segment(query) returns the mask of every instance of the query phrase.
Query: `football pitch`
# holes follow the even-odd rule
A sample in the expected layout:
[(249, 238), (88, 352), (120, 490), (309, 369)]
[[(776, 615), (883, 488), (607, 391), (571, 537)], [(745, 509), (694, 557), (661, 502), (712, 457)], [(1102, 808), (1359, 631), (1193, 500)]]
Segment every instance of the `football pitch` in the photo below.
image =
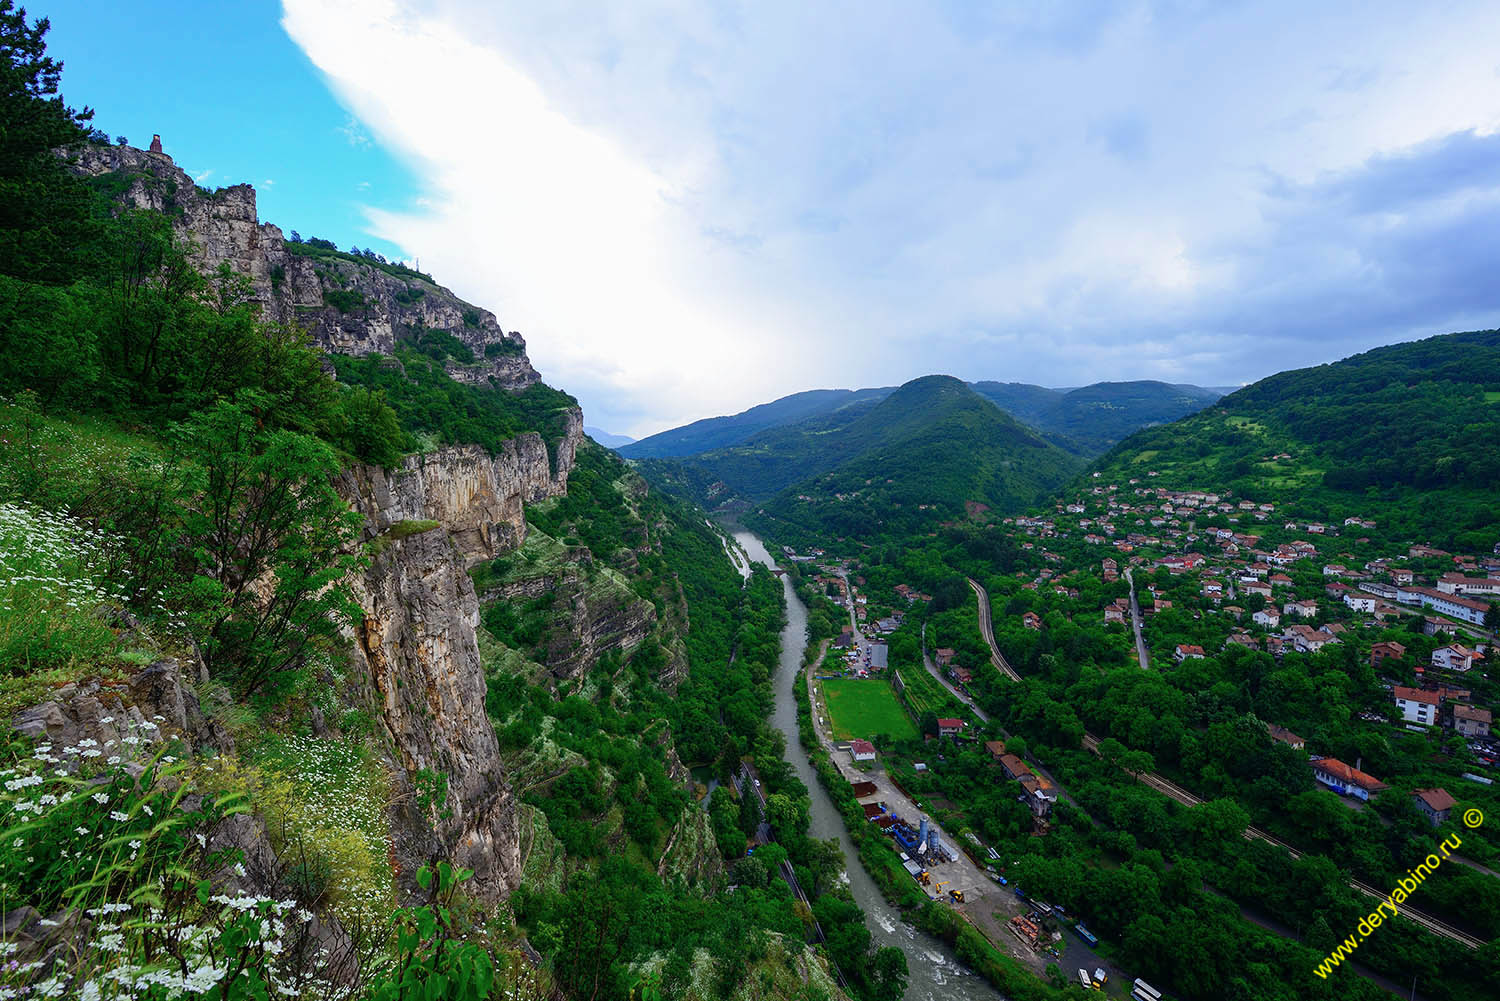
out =
[(872, 739), (878, 735), (886, 735), (898, 739), (915, 739), (916, 730), (891, 686), (884, 680), (829, 679), (818, 682), (827, 702), (832, 735), (837, 739)]

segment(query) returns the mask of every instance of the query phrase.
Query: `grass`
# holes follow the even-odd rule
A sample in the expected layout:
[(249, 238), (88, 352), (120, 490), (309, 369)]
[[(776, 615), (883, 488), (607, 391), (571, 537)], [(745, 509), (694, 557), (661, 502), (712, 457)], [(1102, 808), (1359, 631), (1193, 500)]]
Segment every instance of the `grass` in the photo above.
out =
[(827, 702), (833, 734), (838, 739), (870, 739), (880, 734), (899, 739), (914, 739), (917, 735), (915, 727), (890, 685), (880, 680), (835, 679), (819, 682)]
[(1225, 418), (1226, 424), (1239, 430), (1258, 435), (1264, 432), (1264, 425), (1250, 417), (1241, 415), (1232, 415)]
[(1500, 391), (1484, 391), (1484, 402), (1487, 404), (1495, 404), (1500, 403)]
[(383, 769), (366, 748), (353, 742), (297, 736), (270, 735), (254, 749), (253, 760), (260, 777), (260, 804), (273, 840), (291, 861), (313, 856), (327, 869), (328, 902), (345, 922), (360, 921), (373, 925), (388, 919), (394, 896), (394, 876), (388, 860), (390, 832), (386, 811), (390, 796), (389, 781)]
[(939, 717), (968, 718), (967, 709), (923, 669), (914, 667), (902, 670), (901, 676), (904, 683), (907, 703), (918, 717), (929, 710)]

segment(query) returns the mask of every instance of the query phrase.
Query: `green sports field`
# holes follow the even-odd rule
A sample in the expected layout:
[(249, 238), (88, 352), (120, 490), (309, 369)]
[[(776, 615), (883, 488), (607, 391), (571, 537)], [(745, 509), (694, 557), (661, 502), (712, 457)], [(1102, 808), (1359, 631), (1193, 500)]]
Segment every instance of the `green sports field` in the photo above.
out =
[(881, 734), (900, 739), (910, 739), (916, 737), (916, 730), (890, 685), (882, 680), (832, 679), (817, 682), (827, 700), (832, 732), (836, 739), (870, 739)]

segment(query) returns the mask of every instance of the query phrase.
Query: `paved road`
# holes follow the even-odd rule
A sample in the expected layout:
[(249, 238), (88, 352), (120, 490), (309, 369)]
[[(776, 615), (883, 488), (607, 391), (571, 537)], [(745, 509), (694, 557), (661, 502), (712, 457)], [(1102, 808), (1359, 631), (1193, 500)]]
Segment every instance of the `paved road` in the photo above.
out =
[(1131, 571), (1128, 567), (1125, 574), (1130, 590), (1129, 594), (1133, 629), (1139, 662), (1142, 670), (1149, 670), (1149, 660), (1147, 648), (1143, 638), (1142, 627), (1142, 619), (1132, 576)]
[[(956, 858), (952, 861), (930, 866), (931, 884), (921, 888), (930, 896), (960, 910), (995, 945), (1029, 964), (1039, 976), (1051, 955), (1035, 952), (1022, 946), (1008, 931), (1007, 923), (1012, 916), (1026, 913), (1028, 907), (1010, 892), (994, 883), (983, 870), (964, 854), (953, 837), (932, 822), (945, 849)], [(848, 752), (840, 751), (815, 712), (814, 727), (818, 737), (843, 777), (850, 782), (870, 782), (876, 785), (877, 792), (861, 799), (861, 803), (883, 803), (888, 812), (896, 814), (916, 828), (925, 814), (918, 805), (896, 786), (888, 774), (879, 766), (868, 772), (857, 768)], [(962, 890), (966, 899), (962, 904), (951, 903), (947, 891)]]
[(990, 718), (969, 695), (958, 688), (943, 675), (928, 655), (925, 643), (925, 622), (922, 629), (922, 654), (925, 668), (929, 674), (955, 698), (966, 706), (984, 723), (990, 723)]
[[(1481, 948), (1486, 942), (1428, 914), (1423, 914), (1408, 903), (1401, 908), (1401, 914), (1433, 933), (1474, 948)], [(984, 632), (984, 642), (990, 645), (990, 657), (997, 666), (1005, 664), (1005, 673), (1020, 681), (995, 644), (995, 633), (990, 627), (990, 596), (975, 578), (969, 578), (969, 584), (980, 597), (980, 632)], [(1135, 778), (1185, 806), (1196, 806), (1203, 801), (1172, 781), (1154, 773), (1137, 773)], [(1254, 827), (1246, 827), (1244, 836), (1248, 839), (1252, 837), (1285, 849), (1295, 858), (1302, 858), (1302, 852), (1282, 840)], [(1386, 900), (1386, 894), (1355, 879), (1349, 879), (1350, 888), (1380, 900)], [(1100, 738), (1086, 731), (1083, 735), (1083, 746), (1095, 753), (1100, 753)]]
[[(1481, 948), (1485, 942), (1437, 919), (1413, 909), (1408, 902), (1401, 910), (1401, 914), (1427, 930), (1475, 949)], [(1136, 779), (1187, 807), (1198, 805), (1202, 800), (1168, 780), (1153, 773), (1136, 773)], [(1004, 664), (989, 626), (989, 604), (987, 592), (972, 578), (968, 581), (980, 598), (980, 620), (981, 630), (997, 665)], [(1302, 853), (1276, 838), (1253, 827), (1247, 827), (1243, 834), (1246, 839), (1259, 839), (1287, 850), (1294, 859), (1300, 858)], [(1379, 900), (1387, 900), (1387, 895), (1351, 878), (1347, 884), (1357, 891)], [(1082, 746), (1097, 755), (1099, 740), (1093, 734), (1085, 733)], [(1005, 668), (1010, 677), (1019, 679), (1007, 664)]]

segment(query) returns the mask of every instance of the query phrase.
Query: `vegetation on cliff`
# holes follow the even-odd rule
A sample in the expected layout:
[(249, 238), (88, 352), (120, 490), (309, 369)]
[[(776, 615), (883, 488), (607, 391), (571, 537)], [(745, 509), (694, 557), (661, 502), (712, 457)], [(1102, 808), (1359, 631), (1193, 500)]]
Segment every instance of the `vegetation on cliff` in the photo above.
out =
[[(613, 455), (587, 445), (572, 459), (576, 402), (544, 386), (468, 382), (480, 350), (447, 330), (403, 331), (392, 355), (325, 359), (297, 326), (264, 322), (248, 278), (228, 266), (202, 276), (165, 195), (166, 213), (124, 209), (121, 197), (139, 176), (80, 176), (57, 152), (107, 140), (57, 96), (61, 68), (45, 56), (45, 28), (0, 0), (0, 360), (0, 709), (13, 724), (0, 747), (0, 855), (9, 960), (0, 988), (89, 996), (316, 996), (393, 999), (445, 983), (444, 997), (694, 997), (844, 998), (834, 975), (808, 945), (810, 916), (775, 873), (777, 856), (790, 859), (819, 907), (848, 906), (836, 850), (806, 838), (806, 801), (765, 721), (782, 614), (780, 584), (762, 568), (744, 582), (700, 510), (651, 491)], [(477, 749), (445, 748), (438, 764), (415, 770), (387, 701), (423, 705), (412, 684), (455, 680), (374, 673), (388, 623), (357, 603), (376, 579), (400, 590), (403, 552), (434, 553), (432, 568), (467, 581), (442, 522), (402, 510), (372, 531), (337, 492), (414, 452), (470, 443), (492, 452), (528, 431), (550, 443), (553, 483), (572, 472), (569, 494), (526, 506), (536, 546), (473, 569), (478, 585), (536, 587), (535, 552), (556, 572), (538, 598), (490, 600), (479, 637), (489, 712), (526, 831), (521, 891), (511, 900), (447, 861), (456, 810), (510, 810), (509, 789), (459, 803), (441, 763)], [(760, 766), (779, 844), (744, 858), (760, 814), (726, 785), (744, 757)], [(571, 634), (555, 586), (567, 578), (593, 609), (596, 634)], [(369, 265), (397, 278), (417, 275), (319, 244), (293, 249), (330, 266)], [(324, 298), (357, 325), (365, 305), (347, 288)], [(526, 359), (519, 337), (485, 347), (485, 360)], [(859, 952), (837, 952), (865, 994)], [(494, 327), (487, 315), (467, 308), (464, 328)], [(426, 293), (414, 283), (396, 297), (409, 306)]]

